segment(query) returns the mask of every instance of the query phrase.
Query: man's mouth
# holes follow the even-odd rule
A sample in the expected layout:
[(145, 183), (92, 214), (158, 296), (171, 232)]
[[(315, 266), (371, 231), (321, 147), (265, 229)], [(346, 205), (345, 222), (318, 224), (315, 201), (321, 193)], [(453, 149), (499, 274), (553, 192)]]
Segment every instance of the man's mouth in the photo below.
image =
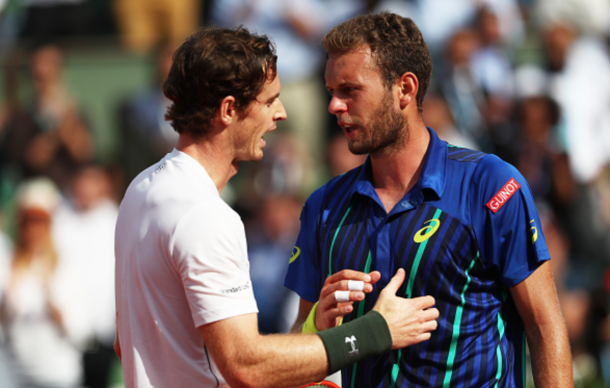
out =
[(351, 123), (343, 122), (339, 122), (340, 127), (344, 130), (346, 135), (348, 135), (352, 133), (356, 130), (358, 129), (358, 125)]

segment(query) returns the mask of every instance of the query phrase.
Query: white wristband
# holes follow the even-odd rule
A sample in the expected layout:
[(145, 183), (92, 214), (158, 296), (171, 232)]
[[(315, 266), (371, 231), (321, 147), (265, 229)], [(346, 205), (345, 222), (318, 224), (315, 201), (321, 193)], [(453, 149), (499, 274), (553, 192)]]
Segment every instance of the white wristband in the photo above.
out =
[(362, 291), (364, 287), (364, 282), (362, 281), (348, 280), (348, 290), (353, 291)]
[(350, 300), (349, 297), (350, 291), (335, 291), (335, 298), (337, 302), (347, 302)]

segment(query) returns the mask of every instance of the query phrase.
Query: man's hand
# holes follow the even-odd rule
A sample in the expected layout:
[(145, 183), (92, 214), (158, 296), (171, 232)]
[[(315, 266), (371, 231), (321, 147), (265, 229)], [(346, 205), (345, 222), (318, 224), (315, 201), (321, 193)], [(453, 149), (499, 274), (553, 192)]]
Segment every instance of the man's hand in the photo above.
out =
[[(373, 289), (373, 285), (379, 280), (381, 275), (378, 271), (374, 271), (369, 274), (352, 270), (343, 270), (334, 274), (327, 278), (321, 291), (315, 319), (316, 327), (321, 331), (337, 326), (340, 322), (341, 318), (353, 311), (353, 302), (362, 301), (365, 297), (365, 293), (370, 293)], [(349, 291), (349, 297), (349, 301), (345, 302), (337, 302), (335, 294), (336, 291), (348, 291), (348, 284), (349, 280), (364, 281), (363, 291)]]
[(436, 320), (439, 316), (439, 311), (434, 307), (435, 301), (432, 296), (427, 296), (408, 299), (395, 296), (398, 289), (405, 279), (405, 271), (401, 268), (382, 291), (373, 309), (379, 312), (385, 319), (389, 327), (393, 342), (393, 349), (403, 348), (429, 339), (432, 331), (436, 329), (438, 325)]

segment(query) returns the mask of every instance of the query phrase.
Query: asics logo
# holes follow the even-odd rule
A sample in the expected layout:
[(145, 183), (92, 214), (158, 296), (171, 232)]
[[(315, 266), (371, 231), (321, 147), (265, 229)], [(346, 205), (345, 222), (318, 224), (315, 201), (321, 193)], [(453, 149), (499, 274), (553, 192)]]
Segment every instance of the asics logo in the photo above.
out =
[(413, 241), (416, 243), (420, 243), (425, 241), (428, 239), (436, 232), (440, 225), (440, 219), (431, 219), (424, 222), (424, 224), (431, 224), (419, 230), (414, 236)]
[(289, 264), (296, 260), (300, 254), (301, 251), (299, 247), (295, 246), (293, 250), (292, 255), (290, 259)]
[(530, 224), (534, 224), (534, 226), (529, 229), (533, 231), (532, 238), (532, 244), (534, 244), (537, 240), (538, 236), (538, 232), (537, 229), (534, 223), (536, 221), (532, 220), (531, 219)]

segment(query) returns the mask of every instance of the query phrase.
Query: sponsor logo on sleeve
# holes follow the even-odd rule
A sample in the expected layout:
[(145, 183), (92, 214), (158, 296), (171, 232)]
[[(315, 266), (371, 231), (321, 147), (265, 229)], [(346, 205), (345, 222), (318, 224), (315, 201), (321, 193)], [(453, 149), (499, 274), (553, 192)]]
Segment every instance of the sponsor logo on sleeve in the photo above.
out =
[(290, 259), (289, 264), (293, 262), (297, 259), (300, 254), (301, 251), (299, 247), (295, 246), (293, 250), (292, 255)]
[(519, 184), (514, 178), (511, 178), (494, 196), (486, 205), (493, 213), (496, 213), (514, 194), (521, 186)]
[(535, 220), (531, 220), (530, 222), (533, 226), (532, 225), (530, 229), (532, 232), (532, 244), (533, 244), (537, 241), (538, 237), (538, 233), (537, 229), (535, 225)]
[(248, 290), (251, 288), (250, 282), (248, 282), (239, 286), (234, 287), (227, 289), (222, 289), (219, 291), (223, 294), (231, 294), (240, 292)]
[(425, 241), (431, 237), (435, 233), (439, 227), (441, 223), (439, 219), (431, 219), (424, 222), (424, 224), (430, 223), (431, 224), (422, 228), (415, 234), (413, 239), (415, 243), (421, 243)]

